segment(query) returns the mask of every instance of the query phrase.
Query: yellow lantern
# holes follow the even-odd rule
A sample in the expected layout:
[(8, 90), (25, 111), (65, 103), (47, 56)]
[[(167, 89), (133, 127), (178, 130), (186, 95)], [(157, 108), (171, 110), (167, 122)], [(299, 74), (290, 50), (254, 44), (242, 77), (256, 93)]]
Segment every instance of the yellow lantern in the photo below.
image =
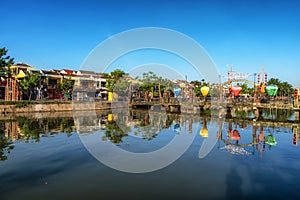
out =
[(206, 127), (203, 127), (200, 132), (200, 136), (204, 137), (202, 138), (207, 138), (208, 136), (208, 131)]
[(200, 136), (204, 137), (202, 138), (207, 138), (208, 136), (208, 130), (206, 126), (206, 121), (205, 121), (201, 130), (200, 131)]
[(209, 87), (205, 86), (204, 86), (202, 87), (201, 88), (201, 92), (204, 97), (206, 97), (208, 95), (209, 91)]
[(261, 90), (260, 88), (261, 93), (265, 93), (265, 87), (264, 82), (261, 86)]

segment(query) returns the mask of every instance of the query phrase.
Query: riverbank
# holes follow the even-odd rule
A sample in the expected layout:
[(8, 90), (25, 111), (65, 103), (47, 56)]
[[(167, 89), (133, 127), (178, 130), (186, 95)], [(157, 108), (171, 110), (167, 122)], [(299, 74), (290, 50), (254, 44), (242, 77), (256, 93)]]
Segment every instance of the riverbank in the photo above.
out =
[(0, 105), (0, 113), (6, 115), (10, 114), (23, 113), (31, 113), (52, 112), (61, 112), (70, 111), (77, 110), (75, 111), (86, 110), (101, 110), (110, 109), (111, 107), (111, 102), (80, 102), (76, 102), (75, 104), (71, 101), (28, 101), (24, 102), (12, 102)]

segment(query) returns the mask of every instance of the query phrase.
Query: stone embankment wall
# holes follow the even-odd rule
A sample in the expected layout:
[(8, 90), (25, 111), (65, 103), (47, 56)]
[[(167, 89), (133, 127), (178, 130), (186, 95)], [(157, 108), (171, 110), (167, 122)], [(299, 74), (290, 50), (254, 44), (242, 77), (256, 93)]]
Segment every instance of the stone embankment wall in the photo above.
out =
[(83, 110), (81, 111), (92, 110), (99, 110), (110, 109), (111, 107), (111, 103), (109, 102), (78, 102), (74, 103), (70, 102), (68, 103), (57, 103), (37, 104), (29, 104), (23, 107), (19, 107), (15, 105), (0, 105), (0, 113), (1, 115), (5, 114), (14, 113), (19, 113), (40, 112), (57, 112), (70, 111), (74, 111), (72, 110), (78, 111)]

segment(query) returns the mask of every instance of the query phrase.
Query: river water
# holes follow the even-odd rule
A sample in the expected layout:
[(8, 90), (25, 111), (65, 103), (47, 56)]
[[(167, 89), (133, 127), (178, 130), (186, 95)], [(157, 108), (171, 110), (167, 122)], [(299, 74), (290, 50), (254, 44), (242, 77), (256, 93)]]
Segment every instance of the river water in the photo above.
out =
[[(137, 111), (131, 111), (124, 116), (122, 113), (115, 113), (109, 111), (96, 112), (96, 119), (91, 119), (94, 124), (90, 124), (90, 114), (83, 114), (79, 117), (73, 117), (73, 113), (59, 113), (57, 118), (53, 115), (45, 116), (21, 116), (0, 121), (1, 132), (0, 193), (2, 200), (25, 199), (174, 199), (270, 199), (296, 198), (300, 190), (300, 149), (298, 142), (297, 123), (291, 122), (280, 123), (275, 118), (254, 120), (249, 117), (243, 115), (228, 119), (221, 119), (208, 116), (169, 114), (159, 112)], [(179, 158), (165, 167), (148, 173), (127, 173), (112, 168), (100, 162), (83, 141), (87, 138), (104, 143), (108, 143), (128, 152), (143, 153), (158, 151), (171, 142), (177, 136), (192, 137), (191, 143)], [(211, 138), (212, 149), (206, 152), (204, 157), (199, 156), (201, 147)], [(139, 160), (130, 160), (132, 166), (140, 165)], [(217, 125), (216, 129), (211, 129), (213, 123)], [(103, 154), (107, 149), (102, 149)]]

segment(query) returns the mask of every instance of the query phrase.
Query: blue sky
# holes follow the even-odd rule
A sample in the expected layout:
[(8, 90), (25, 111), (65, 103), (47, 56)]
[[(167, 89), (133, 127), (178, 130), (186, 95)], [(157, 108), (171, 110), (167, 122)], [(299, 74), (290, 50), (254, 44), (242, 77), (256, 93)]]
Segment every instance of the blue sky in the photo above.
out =
[[(31, 0), (21, 1), (12, 0), (8, 1), (1, 1), (0, 45), (9, 49), (9, 55), (13, 56), (16, 62), (24, 62), (41, 69), (62, 68), (79, 69), (84, 60), (97, 45), (112, 35), (134, 28), (147, 27), (161, 27), (178, 31), (194, 39), (206, 50), (217, 66), (221, 74), (225, 76), (228, 69), (227, 65), (233, 65), (233, 70), (252, 73), (261, 71), (262, 64), (270, 77), (276, 77), (293, 84), (300, 86), (300, 7), (300, 2), (287, 0), (281, 1), (219, 1), (215, 0), (205, 1), (157, 1), (145, 1), (141, 0), (121, 1), (108, 0), (104, 1), (88, 0)], [(183, 69), (179, 66), (173, 66), (178, 70), (192, 79), (198, 78), (194, 74)], [(121, 68), (122, 62), (114, 62), (114, 68)], [(137, 63), (126, 63), (129, 65)]]

